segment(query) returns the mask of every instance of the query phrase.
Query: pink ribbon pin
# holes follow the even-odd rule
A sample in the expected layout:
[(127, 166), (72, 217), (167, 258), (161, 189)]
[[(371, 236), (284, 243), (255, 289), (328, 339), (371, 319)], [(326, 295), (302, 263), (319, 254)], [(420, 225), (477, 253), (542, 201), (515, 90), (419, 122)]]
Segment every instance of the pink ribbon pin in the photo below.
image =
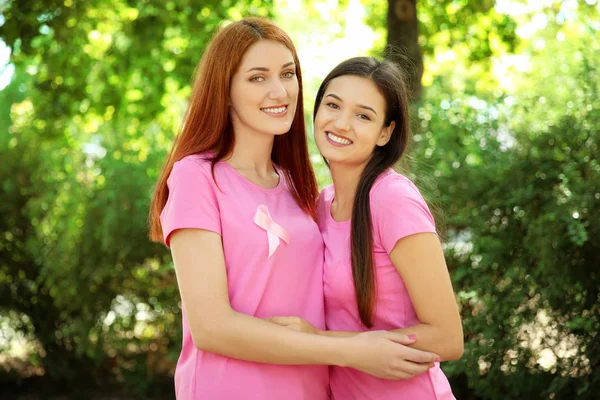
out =
[(289, 245), (289, 234), (282, 227), (272, 220), (267, 207), (264, 205), (258, 205), (254, 218), (254, 222), (261, 228), (267, 232), (269, 249), (268, 259), (271, 257), (279, 245), (281, 239)]

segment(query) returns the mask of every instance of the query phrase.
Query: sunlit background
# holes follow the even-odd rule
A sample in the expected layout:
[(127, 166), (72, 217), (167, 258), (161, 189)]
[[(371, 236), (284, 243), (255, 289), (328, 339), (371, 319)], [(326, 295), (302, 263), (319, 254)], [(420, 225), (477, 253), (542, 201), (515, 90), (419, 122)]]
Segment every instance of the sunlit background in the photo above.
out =
[[(164, 246), (148, 243), (145, 224), (151, 191), (165, 155), (178, 128), (190, 89), (189, 84), (194, 67), (216, 26), (251, 14), (272, 18), (291, 36), (299, 51), (305, 86), (305, 110), (309, 127), (315, 93), (322, 78), (340, 61), (358, 55), (381, 55), (392, 37), (387, 17), (388, 8), (415, 3), (410, 0), (266, 1), (198, 1), (52, 0), (41, 2), (0, 1), (0, 388), (0, 398), (76, 398), (93, 387), (91, 398), (173, 398), (172, 373), (180, 348), (180, 305), (170, 257)], [(443, 366), (458, 399), (593, 399), (600, 388), (599, 296), (600, 236), (600, 163), (597, 156), (600, 139), (600, 5), (597, 0), (485, 0), (474, 2), (455, 0), (417, 0), (418, 38), (413, 44), (423, 56), (422, 93), (412, 101), (414, 136), (409, 157), (398, 167), (419, 185), (435, 212), (463, 319), (466, 351), (462, 359)], [(321, 187), (331, 181), (311, 139), (311, 156)]]

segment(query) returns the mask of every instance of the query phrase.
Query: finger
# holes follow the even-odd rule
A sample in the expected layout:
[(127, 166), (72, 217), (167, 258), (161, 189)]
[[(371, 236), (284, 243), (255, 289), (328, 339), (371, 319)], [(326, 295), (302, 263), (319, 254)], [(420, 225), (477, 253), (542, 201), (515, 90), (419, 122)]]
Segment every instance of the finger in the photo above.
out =
[(400, 362), (400, 364), (394, 368), (396, 370), (403, 374), (409, 375), (411, 377), (421, 374), (427, 371), (433, 364), (425, 363), (416, 363), (404, 360)]
[(429, 364), (438, 361), (440, 357), (433, 353), (424, 351), (409, 347), (404, 347), (401, 352), (398, 353), (401, 358), (407, 361), (410, 361), (416, 363), (420, 363)]
[(291, 322), (291, 318), (293, 317), (276, 316), (272, 316), (274, 317), (269, 317), (269, 320), (274, 323), (280, 325), (285, 326), (290, 324)]
[(385, 336), (387, 338), (390, 340), (400, 344), (406, 345), (413, 344), (416, 340), (416, 335), (410, 335), (398, 332), (387, 332)]

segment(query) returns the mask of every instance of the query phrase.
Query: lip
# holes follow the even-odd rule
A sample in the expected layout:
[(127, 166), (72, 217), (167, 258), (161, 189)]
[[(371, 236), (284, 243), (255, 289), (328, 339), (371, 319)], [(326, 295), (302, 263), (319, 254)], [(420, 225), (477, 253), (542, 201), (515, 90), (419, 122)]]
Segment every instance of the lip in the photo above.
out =
[[(342, 135), (340, 135), (332, 131), (325, 131), (325, 137), (329, 144), (336, 147), (345, 147), (349, 146), (354, 143), (349, 139)], [(349, 141), (352, 142), (349, 144), (344, 144), (338, 143), (330, 139), (329, 134), (331, 134)]]
[[(278, 105), (265, 107), (261, 107), (261, 111), (268, 116), (277, 118), (286, 116), (289, 110), (289, 104), (282, 104)], [(279, 108), (281, 107), (285, 107), (285, 109), (283, 112), (276, 114), (270, 113), (263, 110), (266, 109)]]

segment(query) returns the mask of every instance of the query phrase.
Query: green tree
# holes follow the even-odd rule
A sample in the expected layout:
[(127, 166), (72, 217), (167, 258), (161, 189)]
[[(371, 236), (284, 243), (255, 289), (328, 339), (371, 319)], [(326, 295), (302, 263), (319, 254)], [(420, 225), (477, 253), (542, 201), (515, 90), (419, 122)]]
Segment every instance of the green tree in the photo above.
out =
[(412, 93), (413, 99), (418, 100), (422, 97), (422, 87), (421, 80), (423, 72), (423, 62), (421, 46), (419, 44), (419, 23), (417, 13), (417, 0), (388, 0), (387, 15), (387, 44), (402, 52), (399, 54), (392, 53), (390, 58), (401, 64), (408, 73), (408, 82)]
[(45, 0), (41, 2), (7, 2), (0, 10), (5, 22), (0, 28), (0, 38), (12, 48), (11, 61), (17, 69), (13, 81), (0, 95), (2, 125), (0, 129), (0, 189), (3, 201), (0, 212), (0, 315), (13, 315), (19, 329), (39, 346), (31, 361), (45, 369), (47, 379), (85, 388), (85, 382), (121, 381), (148, 393), (156, 388), (155, 379), (168, 374), (177, 356), (180, 331), (178, 296), (170, 259), (164, 247), (148, 242), (146, 220), (151, 192), (160, 167), (176, 131), (190, 90), (190, 78), (202, 52), (218, 23), (246, 15), (270, 16), (272, 3), (252, 0), (241, 2), (174, 0), (159, 2)]
[(387, 41), (381, 43), (374, 49), (376, 53), (383, 54), (383, 46), (387, 44), (392, 50), (387, 52), (387, 56), (402, 65), (408, 76), (408, 81), (414, 102), (418, 102), (423, 96), (423, 88), (422, 79), (424, 68), (423, 55), (431, 62), (438, 52), (450, 48), (460, 49), (460, 56), (485, 67), (492, 56), (505, 51), (513, 51), (518, 43), (513, 19), (496, 11), (494, 0), (489, 0), (474, 2), (450, 0), (429, 0), (425, 1), (407, 0), (389, 0), (385, 2), (378, 0), (362, 0), (369, 11), (367, 21)]
[[(179, 350), (180, 326), (178, 296), (170, 259), (164, 247), (147, 242), (145, 222), (152, 185), (179, 123), (189, 91), (189, 79), (206, 42), (220, 21), (250, 14), (271, 16), (272, 2), (231, 2), (176, 0), (163, 2), (94, 0), (86, 2), (44, 0), (36, 2), (6, 2), (1, 7), (0, 37), (11, 47), (16, 73), (10, 85), (0, 93), (0, 290), (0, 313), (37, 345), (30, 362), (45, 369), (47, 379), (85, 388), (88, 382), (125, 382), (134, 393), (164, 397), (160, 377), (168, 377)], [(430, 198), (444, 207), (448, 229), (446, 253), (463, 315), (467, 351), (461, 360), (443, 365), (452, 382), (457, 398), (593, 398), (600, 384), (597, 338), (599, 326), (598, 229), (593, 217), (599, 212), (600, 193), (598, 71), (598, 6), (593, 1), (557, 3), (510, 16), (492, 2), (418, 1), (418, 39), (424, 63), (423, 96), (415, 104), (412, 176)], [(380, 54), (386, 43), (388, 2), (363, 0), (369, 8), (369, 21), (383, 38), (373, 51)], [(533, 21), (546, 20), (544, 28), (530, 35), (516, 35)], [(314, 25), (327, 30), (329, 40), (342, 31), (321, 20)], [(309, 6), (308, 14), (318, 16), (318, 5)]]
[[(525, 2), (514, 2), (504, 11), (493, 1), (475, 2), (399, 0), (386, 2), (364, 1), (370, 8), (369, 23), (383, 35), (388, 31), (387, 42), (403, 49), (413, 62), (404, 68), (413, 74), (412, 85), (419, 98), (419, 81), (426, 89), (415, 104), (414, 139), (411, 164), (412, 174), (433, 202), (443, 205), (448, 230), (446, 252), (462, 311), (467, 351), (461, 360), (444, 365), (458, 398), (593, 398), (600, 382), (598, 374), (599, 354), (595, 341), (599, 325), (598, 283), (598, 231), (592, 221), (599, 206), (599, 169), (595, 154), (599, 145), (598, 78), (598, 8), (595, 1), (530, 6)], [(416, 50), (419, 45), (424, 57), (424, 73), (422, 81), (412, 68), (421, 64)], [(534, 23), (544, 28), (532, 34)], [(382, 53), (383, 41), (373, 51)]]
[[(486, 62), (498, 68), (495, 72), (463, 58), (450, 59), (434, 73), (423, 102), (416, 109), (418, 128), (413, 149), (415, 177), (432, 177), (420, 184), (445, 207), (448, 230), (446, 253), (460, 304), (465, 331), (466, 349), (463, 359), (443, 366), (451, 378), (458, 398), (504, 399), (509, 398), (595, 398), (600, 379), (598, 372), (600, 354), (596, 340), (600, 325), (599, 230), (593, 219), (600, 207), (600, 165), (598, 158), (600, 116), (598, 94), (600, 88), (598, 27), (591, 22), (599, 17), (596, 5), (580, 3), (571, 11), (566, 4), (531, 11), (516, 17), (518, 25), (522, 26), (534, 20), (547, 21), (542, 29), (521, 39), (513, 55), (493, 57)], [(449, 51), (441, 47), (435, 51)]]

